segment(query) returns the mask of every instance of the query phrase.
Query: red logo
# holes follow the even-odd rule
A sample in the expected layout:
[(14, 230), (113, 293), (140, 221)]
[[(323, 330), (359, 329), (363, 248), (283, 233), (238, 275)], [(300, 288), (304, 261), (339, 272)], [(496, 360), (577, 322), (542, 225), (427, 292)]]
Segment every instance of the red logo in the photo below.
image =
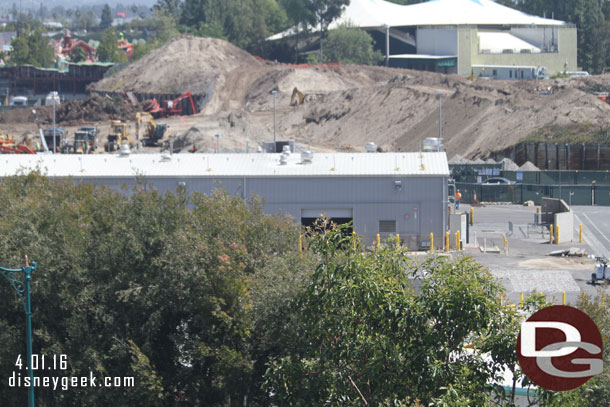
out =
[(596, 325), (588, 315), (578, 309), (567, 306), (558, 305), (545, 308), (535, 313), (526, 321), (521, 324), (521, 329), (517, 341), (517, 352), (520, 365), (525, 375), (535, 384), (546, 389), (556, 391), (567, 391), (581, 386), (593, 376), (602, 373), (603, 368), (602, 351), (603, 347), (601, 335)]

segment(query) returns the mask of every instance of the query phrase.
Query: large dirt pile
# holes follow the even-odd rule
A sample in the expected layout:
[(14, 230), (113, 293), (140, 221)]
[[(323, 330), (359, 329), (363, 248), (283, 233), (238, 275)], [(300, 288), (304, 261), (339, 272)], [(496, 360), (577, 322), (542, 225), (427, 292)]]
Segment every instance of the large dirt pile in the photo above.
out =
[[(78, 126), (86, 123), (97, 122), (106, 122), (110, 120), (134, 120), (136, 112), (141, 110), (139, 107), (131, 105), (126, 98), (116, 98), (104, 97), (94, 94), (85, 99), (79, 100), (70, 100), (60, 105), (56, 106), (56, 123), (66, 126)], [(0, 123), (25, 123), (34, 122), (35, 119), (32, 113), (32, 109), (36, 110), (36, 115), (39, 120), (43, 122), (52, 122), (52, 106), (35, 106), (37, 107), (20, 108), (7, 111), (0, 116)]]
[(264, 64), (245, 51), (223, 40), (212, 38), (201, 38), (188, 35), (184, 35), (173, 39), (160, 48), (149, 53), (138, 61), (109, 77), (95, 84), (94, 89), (107, 91), (128, 90), (146, 93), (181, 93), (188, 90), (194, 93), (206, 93), (222, 87), (225, 74), (240, 66), (256, 67)]

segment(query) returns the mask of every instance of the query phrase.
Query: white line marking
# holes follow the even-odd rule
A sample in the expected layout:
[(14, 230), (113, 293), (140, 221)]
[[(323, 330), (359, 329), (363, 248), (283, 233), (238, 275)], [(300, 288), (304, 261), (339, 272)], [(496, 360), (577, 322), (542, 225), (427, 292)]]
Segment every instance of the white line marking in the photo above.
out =
[(610, 243), (610, 239), (604, 235), (604, 234), (595, 224), (585, 213), (582, 213), (582, 214), (591, 224), (600, 234), (608, 243)]

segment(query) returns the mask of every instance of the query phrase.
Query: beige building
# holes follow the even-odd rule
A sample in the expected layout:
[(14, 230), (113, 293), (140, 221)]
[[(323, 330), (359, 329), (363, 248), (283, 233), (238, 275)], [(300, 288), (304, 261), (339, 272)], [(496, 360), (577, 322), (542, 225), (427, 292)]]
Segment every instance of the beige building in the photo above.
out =
[[(346, 24), (367, 30), (374, 38), (378, 47), (383, 49), (387, 65), (391, 66), (465, 75), (483, 76), (499, 79), (525, 79), (550, 75), (561, 72), (577, 70), (577, 34), (575, 26), (567, 22), (530, 15), (488, 0), (435, 0), (408, 6), (399, 5), (382, 0), (352, 0), (341, 16), (330, 25), (330, 29)], [(294, 31), (289, 30), (269, 38), (275, 40), (290, 38)]]

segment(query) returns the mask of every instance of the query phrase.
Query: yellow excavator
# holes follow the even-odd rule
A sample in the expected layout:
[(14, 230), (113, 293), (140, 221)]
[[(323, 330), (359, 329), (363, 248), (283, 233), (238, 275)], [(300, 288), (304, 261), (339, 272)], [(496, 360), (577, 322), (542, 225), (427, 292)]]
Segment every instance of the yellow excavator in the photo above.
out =
[(124, 144), (130, 144), (129, 138), (127, 134), (127, 124), (117, 120), (113, 120), (111, 123), (111, 133), (107, 137), (107, 141), (104, 145), (104, 151), (109, 152), (118, 151), (120, 147)]
[[(138, 140), (141, 140), (144, 146), (158, 146), (166, 136), (169, 130), (169, 126), (164, 123), (156, 123), (152, 115), (147, 112), (140, 112), (136, 114), (136, 136)], [(143, 137), (140, 139), (140, 128), (145, 125)]]
[(304, 96), (302, 92), (301, 92), (295, 87), (293, 90), (293, 92), (291, 97), (290, 106), (293, 106), (302, 105), (304, 101)]

